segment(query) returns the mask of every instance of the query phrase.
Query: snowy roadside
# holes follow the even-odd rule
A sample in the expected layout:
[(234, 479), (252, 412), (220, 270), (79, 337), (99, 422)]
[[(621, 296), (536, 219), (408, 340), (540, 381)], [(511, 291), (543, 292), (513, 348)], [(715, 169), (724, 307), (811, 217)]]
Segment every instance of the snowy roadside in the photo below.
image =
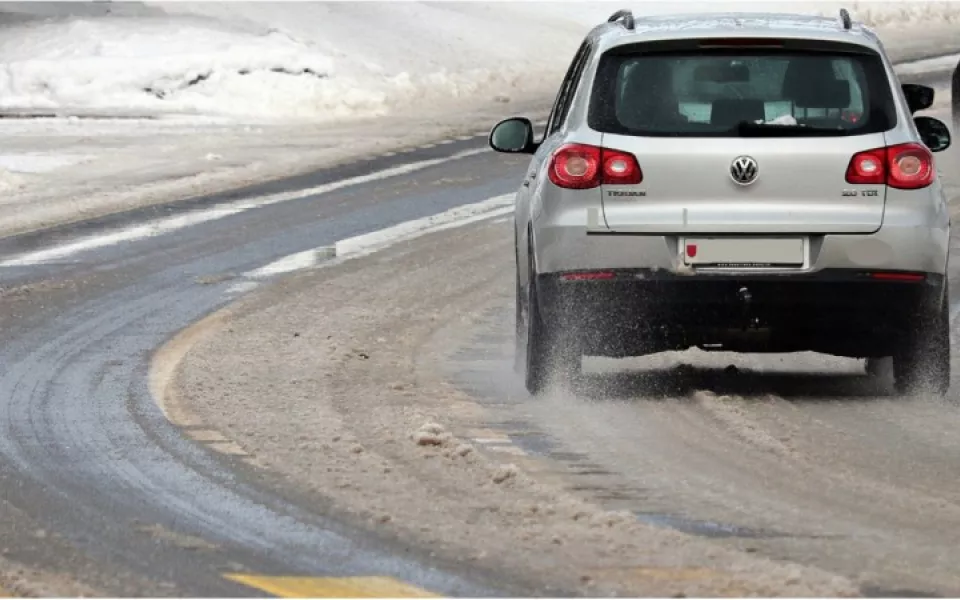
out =
[[(181, 363), (175, 394), (167, 396), (166, 408), (175, 422), (218, 432), (233, 443), (230, 452), (278, 476), (287, 485), (367, 528), (429, 550), (437, 557), (520, 580), (595, 597), (611, 595), (670, 597), (760, 596), (795, 597), (858, 595), (855, 583), (822, 571), (728, 550), (710, 542), (638, 522), (632, 514), (608, 511), (564, 489), (563, 483), (522, 456), (489, 454), (481, 445), (484, 438), (502, 435), (487, 429), (485, 408), (446, 382), (438, 366), (490, 307), (504, 307), (504, 289), (510, 289), (508, 224), (488, 223), (404, 242), (382, 252), (287, 279), (214, 316), (185, 333), (195, 344)], [(470, 273), (467, 277), (450, 277), (449, 273)]]
[[(526, 455), (503, 431), (504, 418), (522, 417), (528, 398), (505, 395), (492, 402), (511, 407), (500, 413), (470, 396), (470, 386), (449, 384), (447, 365), (453, 361), (480, 369), (476, 377), (513, 378), (508, 365), (480, 367), (474, 360), (487, 351), (470, 342), (491, 313), (513, 310), (509, 223), (497, 220), (401, 242), (374, 255), (333, 263), (276, 281), (182, 332), (172, 343), (179, 365), (164, 364), (166, 375), (177, 372), (161, 403), (174, 424), (215, 433), (229, 441), (229, 454), (277, 477), (283, 484), (377, 532), (426, 548), (439, 557), (592, 596), (753, 596), (798, 597), (858, 595), (858, 582), (783, 561), (764, 560), (757, 554), (736, 552), (717, 542), (643, 524), (630, 513), (610, 511), (609, 488), (592, 489), (548, 458)], [(691, 400), (713, 409), (712, 400), (700, 393)]]
[(512, 112), (542, 116), (545, 91), (526, 100), (514, 99), (508, 104), (497, 102), (470, 102), (430, 114), (404, 114), (334, 125), (240, 124), (177, 120), (0, 120), (0, 135), (4, 136), (4, 149), (0, 153), (0, 237), (114, 213), (229, 190), (375, 156), (411, 149), (438, 141), (470, 136), (481, 140), (493, 122)]

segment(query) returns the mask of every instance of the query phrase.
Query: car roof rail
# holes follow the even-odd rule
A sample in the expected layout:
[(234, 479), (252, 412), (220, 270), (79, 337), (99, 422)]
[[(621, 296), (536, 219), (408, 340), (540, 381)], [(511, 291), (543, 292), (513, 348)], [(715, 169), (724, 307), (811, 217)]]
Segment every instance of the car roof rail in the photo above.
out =
[(621, 22), (624, 27), (628, 30), (633, 31), (635, 27), (635, 22), (632, 11), (625, 9), (617, 11), (610, 16), (607, 21), (609, 23)]
[(847, 30), (851, 30), (852, 26), (852, 21), (849, 13), (846, 8), (841, 8), (839, 12), (840, 14), (840, 20), (844, 29)]

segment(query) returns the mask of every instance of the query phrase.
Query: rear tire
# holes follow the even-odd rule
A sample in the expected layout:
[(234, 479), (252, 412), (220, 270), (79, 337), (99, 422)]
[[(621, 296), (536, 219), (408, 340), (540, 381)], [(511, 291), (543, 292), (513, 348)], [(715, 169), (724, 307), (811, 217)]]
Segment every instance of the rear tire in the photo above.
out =
[(921, 318), (920, 323), (910, 334), (902, 351), (893, 357), (894, 379), (897, 392), (901, 394), (943, 396), (950, 388), (951, 370), (950, 327), (949, 308), (946, 300), (948, 296), (944, 292), (944, 299), (939, 310), (935, 313)]
[(515, 348), (513, 366), (514, 372), (518, 374), (522, 374), (524, 369), (525, 357), (525, 347), (523, 342), (524, 334), (524, 319), (522, 301), (522, 290), (520, 282), (519, 247), (519, 239), (515, 226), (514, 229), (515, 269)]
[(515, 304), (515, 348), (513, 365), (514, 373), (521, 374), (525, 373), (526, 353), (526, 328), (523, 304), (523, 295), (518, 271), (516, 276), (515, 293), (516, 297)]
[(517, 284), (518, 296), (517, 357), (521, 356), (521, 347), (523, 351), (525, 387), (531, 395), (539, 395), (552, 381), (565, 386), (574, 382), (579, 376), (582, 358), (578, 344), (570, 337), (562, 334), (560, 327), (545, 321), (540, 312), (540, 301), (531, 257), (527, 288), (522, 308), (519, 300), (520, 290), (519, 279)]

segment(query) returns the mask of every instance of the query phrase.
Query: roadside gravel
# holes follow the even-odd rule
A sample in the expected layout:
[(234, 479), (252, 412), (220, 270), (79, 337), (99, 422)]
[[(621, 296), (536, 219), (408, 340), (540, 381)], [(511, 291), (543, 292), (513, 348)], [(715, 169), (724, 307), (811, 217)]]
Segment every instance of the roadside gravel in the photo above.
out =
[(438, 556), (589, 595), (852, 596), (858, 592), (849, 581), (815, 569), (771, 561), (722, 548), (706, 540), (641, 524), (631, 516), (601, 509), (528, 472), (520, 460), (505, 464), (468, 443), (466, 433), (483, 421), (483, 409), (445, 382), (433, 369), (432, 340), (441, 329), (447, 336), (502, 300), (511, 279), (509, 224), (486, 224), (479, 227), (431, 235), (370, 256), (291, 278), (230, 308), (222, 328), (188, 351), (178, 376), (177, 413), (218, 430), (252, 456), (255, 465), (285, 475), (289, 485), (335, 507), (349, 519), (429, 549)]

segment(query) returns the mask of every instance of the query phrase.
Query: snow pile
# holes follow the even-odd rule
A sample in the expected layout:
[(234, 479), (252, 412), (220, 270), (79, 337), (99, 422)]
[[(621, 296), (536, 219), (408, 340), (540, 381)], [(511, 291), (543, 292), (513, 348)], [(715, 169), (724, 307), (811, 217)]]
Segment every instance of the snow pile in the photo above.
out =
[(848, 8), (857, 19), (879, 30), (894, 28), (914, 28), (932, 23), (943, 24), (954, 24), (960, 21), (960, 4), (954, 1), (942, 2), (926, 1), (928, 2), (853, 2)]
[(0, 56), (4, 60), (0, 72), (0, 107), (7, 109), (55, 109), (63, 107), (103, 111), (152, 113), (175, 112), (239, 115), (279, 111), (304, 114), (298, 103), (310, 97), (315, 107), (349, 108), (351, 101), (349, 95), (331, 99), (329, 88), (321, 84), (331, 75), (333, 59), (275, 31), (256, 36), (208, 24), (199, 24), (186, 19), (124, 18), (81, 19), (25, 25), (9, 29), (0, 40)]
[[(22, 177), (0, 166), (0, 192), (8, 192), (18, 189), (24, 185), (24, 181)], [(0, 200), (0, 204), (2, 204), (3, 200)]]
[(0, 170), (5, 172), (37, 174), (53, 171), (63, 167), (73, 165), (93, 159), (93, 156), (85, 155), (52, 155), (33, 152), (22, 154), (0, 154)]
[[(21, 3), (0, 39), (0, 109), (10, 111), (90, 112), (149, 115), (179, 113), (248, 119), (325, 121), (390, 114), (407, 109), (457, 105), (464, 101), (507, 102), (523, 94), (552, 92), (585, 32), (623, 5), (613, 2), (481, 2), (159, 3), (107, 5), (102, 15), (80, 10), (81, 4), (53, 10), (41, 3)], [(941, 24), (960, 18), (960, 5), (952, 3), (852, 2), (849, 7), (857, 18), (883, 28), (903, 28), (934, 21)], [(635, 2), (633, 7), (638, 14), (677, 12), (772, 9), (770, 3), (718, 1), (678, 4)], [(817, 14), (835, 14), (842, 2), (780, 2), (774, 9)]]

